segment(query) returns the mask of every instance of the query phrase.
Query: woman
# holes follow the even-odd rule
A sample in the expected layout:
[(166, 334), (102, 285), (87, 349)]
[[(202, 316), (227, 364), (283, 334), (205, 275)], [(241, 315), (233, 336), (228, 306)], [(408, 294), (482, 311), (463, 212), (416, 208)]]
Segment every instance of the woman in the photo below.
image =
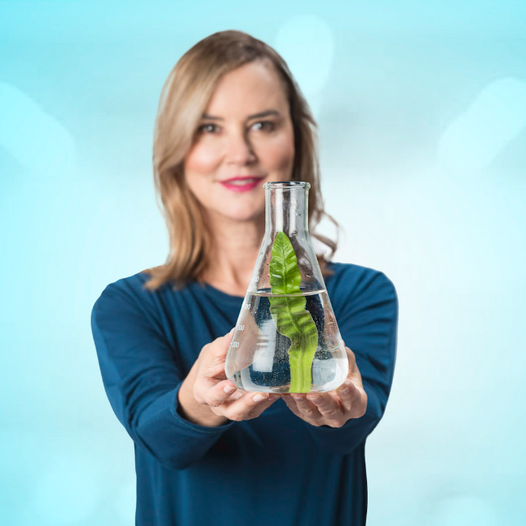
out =
[(92, 328), (105, 388), (115, 413), (134, 441), (137, 482), (136, 525), (302, 525), (365, 525), (367, 489), (364, 455), (365, 441), (383, 415), (391, 385), (395, 358), (398, 306), (395, 287), (383, 273), (357, 265), (335, 263), (318, 256), (342, 337), (351, 363), (347, 381), (334, 392), (282, 396), (241, 392), (223, 373), (229, 343), (259, 251), (264, 232), (264, 181), (304, 180), (310, 182), (309, 219), (311, 233), (335, 251), (336, 243), (312, 231), (323, 214), (313, 131), (314, 120), (284, 61), (270, 46), (240, 31), (225, 31), (211, 35), (192, 47), (177, 63), (164, 86), (157, 118), (153, 160), (156, 186), (163, 205), (170, 234), (171, 252), (166, 264), (120, 280), (107, 286), (93, 308)]

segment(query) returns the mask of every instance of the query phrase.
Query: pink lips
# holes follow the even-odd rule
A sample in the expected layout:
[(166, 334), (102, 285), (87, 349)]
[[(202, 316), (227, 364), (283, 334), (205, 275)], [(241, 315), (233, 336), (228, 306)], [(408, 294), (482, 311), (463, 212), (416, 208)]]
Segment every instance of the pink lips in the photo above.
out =
[(246, 179), (248, 181), (249, 181), (255, 178), (234, 178), (228, 181), (221, 181), (221, 184), (226, 188), (235, 192), (245, 192), (251, 190), (259, 185), (262, 178), (258, 178), (258, 179), (252, 182), (248, 182), (245, 184), (231, 184), (231, 181), (234, 181)]

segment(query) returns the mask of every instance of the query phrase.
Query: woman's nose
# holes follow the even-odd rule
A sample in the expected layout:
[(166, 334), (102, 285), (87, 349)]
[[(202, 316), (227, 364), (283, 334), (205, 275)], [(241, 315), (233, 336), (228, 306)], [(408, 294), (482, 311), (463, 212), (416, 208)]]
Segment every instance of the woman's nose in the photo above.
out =
[(235, 132), (228, 135), (226, 149), (226, 156), (227, 162), (235, 164), (246, 164), (257, 159), (246, 133), (242, 132)]

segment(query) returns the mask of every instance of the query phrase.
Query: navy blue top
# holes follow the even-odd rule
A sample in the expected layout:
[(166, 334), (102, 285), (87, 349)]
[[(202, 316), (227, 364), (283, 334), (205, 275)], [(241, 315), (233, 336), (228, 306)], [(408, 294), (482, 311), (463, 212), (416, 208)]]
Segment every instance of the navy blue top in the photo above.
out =
[(93, 334), (105, 389), (114, 412), (134, 442), (137, 483), (136, 525), (144, 526), (269, 526), (357, 526), (365, 524), (367, 505), (367, 485), (364, 452), (366, 438), (380, 421), (386, 405), (393, 377), (397, 340), (398, 302), (395, 286), (382, 272), (351, 264), (331, 263), (334, 274), (324, 279), (344, 343), (354, 352), (368, 398), (367, 414), (358, 419), (351, 419), (341, 428), (315, 427), (295, 416), (280, 398), (259, 417), (248, 421), (233, 422), (217, 427), (204, 427), (187, 421), (178, 410), (178, 390), (204, 345), (229, 332), (236, 322), (244, 298), (227, 294), (209, 285), (190, 282), (178, 292), (168, 283), (151, 293), (142, 286), (150, 277), (145, 273), (138, 273), (108, 285), (94, 305), (91, 318)]

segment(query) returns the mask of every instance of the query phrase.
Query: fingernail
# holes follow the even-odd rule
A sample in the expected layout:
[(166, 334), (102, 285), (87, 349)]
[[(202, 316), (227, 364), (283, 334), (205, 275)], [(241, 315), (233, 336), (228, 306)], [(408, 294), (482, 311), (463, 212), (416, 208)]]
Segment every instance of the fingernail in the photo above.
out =
[(301, 400), (302, 398), (302, 396), (298, 394), (292, 394), (292, 397), (296, 400)]
[(269, 397), (269, 401), (274, 401), (278, 399), (280, 397), (277, 395), (270, 395)]
[(262, 395), (258, 394), (252, 399), (256, 402), (259, 402), (267, 399), (268, 398)]
[(311, 401), (316, 404), (317, 404), (321, 403), (322, 399), (321, 397), (315, 397), (317, 398), (308, 399)]
[(229, 385), (228, 385), (224, 387), (224, 391), (229, 394), (230, 393), (232, 393), (235, 389), (236, 388)]
[(343, 387), (345, 388), (340, 389), (340, 392), (344, 394), (345, 394), (349, 393), (350, 389), (347, 387)]

